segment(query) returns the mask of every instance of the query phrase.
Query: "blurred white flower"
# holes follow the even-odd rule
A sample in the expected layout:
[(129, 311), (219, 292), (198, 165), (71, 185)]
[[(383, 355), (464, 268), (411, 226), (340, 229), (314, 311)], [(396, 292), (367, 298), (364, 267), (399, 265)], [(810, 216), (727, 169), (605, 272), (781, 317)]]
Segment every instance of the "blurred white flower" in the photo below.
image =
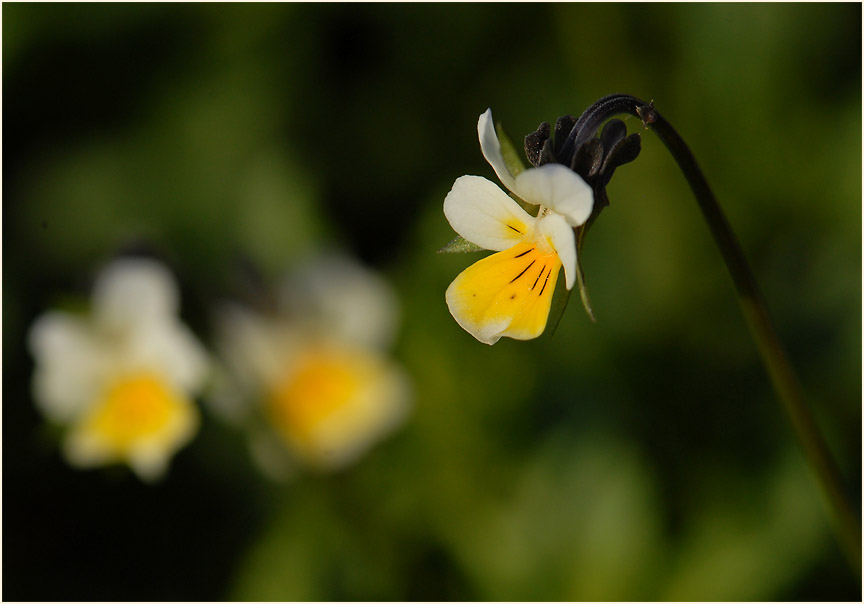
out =
[(331, 256), (312, 259), (288, 277), (282, 285), (279, 312), (266, 314), (236, 305), (223, 307), (217, 317), (219, 348), (226, 371), (214, 402), (225, 417), (250, 428), (252, 455), (267, 474), (275, 478), (287, 478), (297, 465), (320, 471), (336, 470), (349, 465), (402, 422), (409, 406), (410, 388), (402, 369), (385, 354), (395, 332), (397, 305), (394, 295), (382, 278), (345, 258)]
[(120, 259), (108, 266), (98, 277), (93, 290), (91, 316), (83, 316), (61, 311), (49, 311), (36, 320), (29, 333), (29, 346), (35, 361), (33, 392), (36, 404), (48, 419), (65, 427), (63, 450), (70, 465), (82, 468), (118, 463), (128, 464), (144, 481), (161, 477), (174, 453), (191, 439), (199, 426), (199, 413), (191, 398), (202, 388), (209, 369), (207, 355), (193, 335), (178, 319), (178, 292), (173, 278), (162, 265), (146, 259)]

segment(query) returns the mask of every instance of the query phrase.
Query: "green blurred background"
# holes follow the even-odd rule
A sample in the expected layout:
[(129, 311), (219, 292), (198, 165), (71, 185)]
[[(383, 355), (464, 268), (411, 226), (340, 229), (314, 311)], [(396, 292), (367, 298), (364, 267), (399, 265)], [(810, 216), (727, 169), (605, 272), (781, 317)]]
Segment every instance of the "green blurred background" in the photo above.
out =
[[(423, 4), (156, 4), (3, 4), (3, 597), (7, 600), (861, 600), (861, 580), (846, 567), (815, 485), (770, 388), (721, 261), (680, 173), (659, 141), (647, 131), (639, 160), (618, 170), (609, 188), (611, 203), (589, 235), (582, 259), (598, 322), (591, 323), (574, 300), (554, 336), (486, 347), (461, 330), (449, 315), (442, 293), (457, 273), (480, 256), (434, 254), (454, 236), (442, 213), (443, 196), (462, 173), (495, 177), (479, 151), (475, 120), (488, 106), (516, 141), (536, 127), (617, 91), (652, 100), (692, 147), (742, 242), (859, 512), (861, 495), (861, 6), (857, 4)], [(167, 480), (151, 488), (123, 470), (75, 471), (65, 465), (29, 394), (32, 361), (25, 349), (26, 330), (38, 314), (74, 293), (85, 294), (98, 267), (129, 246), (153, 250), (171, 266), (182, 286), (184, 319), (210, 343), (210, 305), (241, 290), (244, 265), (274, 279), (309, 249), (330, 246), (352, 253), (390, 279), (402, 302), (402, 326), (395, 355), (413, 378), (416, 408), (405, 427), (346, 472), (273, 485), (248, 460), (244, 439), (208, 415), (197, 439), (176, 457)]]

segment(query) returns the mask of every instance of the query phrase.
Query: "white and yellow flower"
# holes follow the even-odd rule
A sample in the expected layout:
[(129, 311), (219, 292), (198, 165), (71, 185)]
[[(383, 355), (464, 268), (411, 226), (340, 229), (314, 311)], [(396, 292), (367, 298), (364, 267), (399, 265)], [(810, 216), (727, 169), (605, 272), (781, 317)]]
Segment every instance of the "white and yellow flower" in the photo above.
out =
[(492, 119), (491, 110), (487, 110), (478, 120), (478, 133), (483, 154), (505, 186), (522, 201), (538, 207), (537, 216), (532, 216), (499, 187), (487, 179), (476, 176), (463, 176), (457, 179), (444, 201), (444, 213), (454, 230), (466, 240), (496, 253), (477, 262), (461, 273), (447, 289), (445, 297), (451, 313), (459, 324), (481, 342), (493, 344), (503, 336), (524, 340), (538, 337), (545, 328), (560, 269), (564, 268), (566, 288), (571, 289), (576, 281), (577, 261), (574, 228), (585, 223), (593, 208), (593, 191), (580, 176), (562, 164), (549, 164), (512, 173), (505, 162)]
[(178, 292), (172, 277), (162, 265), (143, 259), (122, 259), (111, 264), (98, 276), (92, 295), (92, 311), (89, 317), (58, 311), (50, 311), (36, 320), (29, 333), (29, 345), (35, 360), (33, 383), (34, 400), (47, 418), (65, 427), (63, 450), (68, 462), (75, 467), (85, 468), (117, 463), (128, 464), (144, 481), (159, 478), (164, 472), (171, 457), (193, 437), (199, 425), (199, 413), (191, 398), (203, 387), (208, 371), (208, 360), (204, 350), (178, 317)]
[(337, 470), (349, 465), (402, 422), (408, 409), (410, 389), (403, 371), (385, 354), (395, 332), (396, 301), (383, 279), (345, 258), (329, 257), (312, 260), (286, 280), (279, 311), (268, 315), (235, 305), (223, 309), (219, 317), (220, 353), (228, 371), (219, 396), (214, 400), (225, 416), (250, 427), (252, 455), (267, 474), (279, 479), (288, 477), (298, 465), (321, 471)]

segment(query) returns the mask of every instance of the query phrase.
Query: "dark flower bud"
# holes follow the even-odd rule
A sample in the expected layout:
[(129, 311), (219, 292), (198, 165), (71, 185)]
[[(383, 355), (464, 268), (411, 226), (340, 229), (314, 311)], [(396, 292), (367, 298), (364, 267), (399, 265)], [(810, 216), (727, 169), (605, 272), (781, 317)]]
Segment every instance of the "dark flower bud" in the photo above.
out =
[[(569, 114), (558, 118), (553, 129), (548, 122), (541, 123), (535, 131), (527, 135), (524, 140), (526, 157), (535, 168), (548, 163), (558, 163), (566, 166), (578, 174), (591, 188), (593, 195), (593, 204), (591, 213), (586, 222), (574, 228), (577, 251), (577, 271), (578, 287), (584, 307), (593, 321), (594, 316), (585, 286), (581, 260), (581, 251), (587, 231), (604, 208), (609, 205), (606, 188), (616, 168), (632, 161), (639, 155), (641, 148), (641, 138), (639, 132), (628, 135), (625, 123), (618, 119), (608, 119), (606, 109), (608, 102), (618, 99), (618, 94), (600, 100), (590, 107), (577, 119)], [(567, 291), (551, 313), (553, 330), (566, 305)]]
[(536, 131), (530, 134), (525, 137), (525, 149), (526, 155), (530, 163), (535, 167), (542, 165), (541, 160), (541, 156), (545, 143), (549, 140), (550, 134), (550, 126), (548, 122), (542, 122)]
[(623, 121), (616, 119), (608, 120), (599, 135), (580, 131), (580, 122), (585, 122), (585, 115), (578, 120), (572, 116), (568, 115), (558, 118), (553, 132), (548, 122), (541, 123), (536, 130), (525, 137), (525, 150), (528, 160), (535, 168), (548, 163), (559, 163), (568, 166), (583, 178), (592, 188), (595, 198), (591, 221), (609, 204), (606, 188), (616, 168), (635, 159), (641, 150), (641, 138), (639, 133), (627, 134), (627, 128)]

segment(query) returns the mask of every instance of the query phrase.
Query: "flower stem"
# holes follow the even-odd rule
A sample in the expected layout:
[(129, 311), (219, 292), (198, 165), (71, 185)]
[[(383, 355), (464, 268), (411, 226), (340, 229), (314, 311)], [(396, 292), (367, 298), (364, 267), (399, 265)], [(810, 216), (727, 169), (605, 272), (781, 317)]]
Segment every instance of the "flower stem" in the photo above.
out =
[(619, 114), (627, 114), (639, 117), (645, 126), (653, 130), (675, 159), (690, 185), (734, 283), (744, 315), (770, 378), (804, 453), (817, 477), (831, 510), (839, 540), (854, 571), (860, 576), (862, 560), (860, 523), (845, 494), (838, 468), (805, 400), (803, 392), (773, 325), (755, 279), (735, 235), (688, 146), (674, 129), (653, 107), (653, 102), (646, 103), (628, 95), (618, 94), (605, 97), (589, 107), (577, 121), (564, 147), (577, 150), (579, 145), (593, 135), (604, 121)]

